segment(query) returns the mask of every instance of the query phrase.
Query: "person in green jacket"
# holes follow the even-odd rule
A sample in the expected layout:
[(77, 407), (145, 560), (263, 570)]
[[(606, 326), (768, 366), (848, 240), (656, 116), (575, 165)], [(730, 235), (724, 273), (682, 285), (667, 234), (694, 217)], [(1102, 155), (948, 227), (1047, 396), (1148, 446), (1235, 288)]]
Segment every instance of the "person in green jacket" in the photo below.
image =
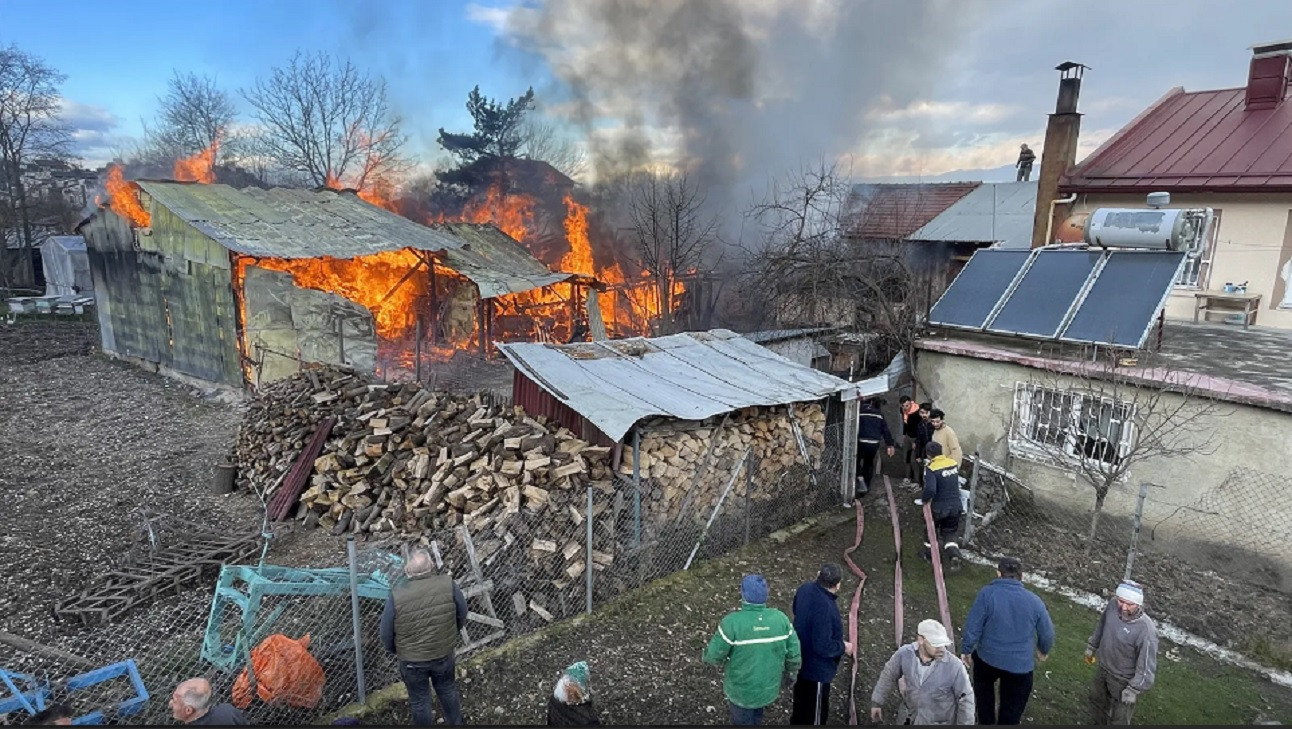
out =
[(744, 576), (741, 584), (742, 606), (721, 620), (703, 655), (705, 663), (724, 666), (724, 692), (728, 702), (733, 725), (757, 725), (761, 723), (764, 709), (778, 698), (784, 675), (795, 676), (801, 665), (801, 646), (790, 619), (782, 611), (767, 606), (768, 588), (765, 578), (757, 573)]

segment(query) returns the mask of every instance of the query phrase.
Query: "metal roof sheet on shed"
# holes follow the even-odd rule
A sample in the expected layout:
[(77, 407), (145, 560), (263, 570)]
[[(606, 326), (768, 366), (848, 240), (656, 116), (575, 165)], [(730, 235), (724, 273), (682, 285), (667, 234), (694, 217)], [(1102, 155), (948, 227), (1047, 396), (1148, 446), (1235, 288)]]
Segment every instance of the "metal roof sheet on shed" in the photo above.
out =
[(561, 345), (537, 343), (499, 344), (500, 350), (518, 370), (617, 442), (640, 420), (653, 415), (689, 420), (700, 420), (744, 407), (773, 405), (816, 400), (854, 388), (853, 383), (793, 362), (729, 330), (719, 329), (706, 332), (692, 332), (649, 339), (641, 338)]
[(223, 246), (243, 255), (286, 259), (326, 257), (345, 259), (407, 248), (445, 252), (445, 263), (477, 284), (484, 298), (530, 290), (567, 279), (570, 275), (552, 272), (503, 232), (488, 224), (454, 223), (425, 226), (363, 201), (351, 192), (326, 190), (235, 188), (226, 185), (139, 180), (136, 184), (156, 202)]
[(984, 183), (967, 194), (909, 236), (909, 240), (998, 243), (1005, 248), (1029, 248), (1031, 242), (1037, 187), (1037, 181), (1024, 182)]

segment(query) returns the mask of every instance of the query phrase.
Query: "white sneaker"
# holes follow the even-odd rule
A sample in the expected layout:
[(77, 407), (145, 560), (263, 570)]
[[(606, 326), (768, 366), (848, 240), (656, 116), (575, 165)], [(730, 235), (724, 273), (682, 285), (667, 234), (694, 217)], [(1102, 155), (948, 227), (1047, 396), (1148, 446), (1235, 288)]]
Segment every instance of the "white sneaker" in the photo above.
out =
[(914, 499), (914, 504), (917, 506), (923, 506), (924, 502), (921, 498), (916, 498), (918, 499)]

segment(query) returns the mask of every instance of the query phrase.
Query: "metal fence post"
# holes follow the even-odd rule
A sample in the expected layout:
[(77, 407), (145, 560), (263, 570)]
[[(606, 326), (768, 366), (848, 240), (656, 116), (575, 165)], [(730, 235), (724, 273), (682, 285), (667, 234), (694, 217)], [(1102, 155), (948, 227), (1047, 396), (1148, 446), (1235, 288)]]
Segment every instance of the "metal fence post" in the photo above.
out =
[(1131, 542), (1127, 555), (1126, 564), (1123, 578), (1124, 582), (1131, 579), (1134, 561), (1138, 547), (1142, 524), (1142, 515), (1148, 492), (1149, 486), (1148, 482), (1141, 482), (1138, 498), (1134, 514), (1132, 527)]
[(745, 468), (746, 475), (745, 484), (744, 509), (745, 515), (745, 524), (744, 543), (746, 546), (750, 543), (751, 511), (751, 494), (753, 483), (753, 476), (752, 465), (747, 460)]
[(979, 450), (975, 449), (973, 456), (973, 465), (969, 485), (969, 493), (967, 505), (966, 523), (962, 539), (965, 544), (970, 544), (975, 533), (974, 514), (976, 497), (976, 493), (979, 477)]
[(641, 542), (641, 489), (640, 466), (641, 433), (639, 429), (634, 428), (633, 435), (633, 473), (634, 495), (634, 546), (640, 547)]
[(349, 580), (352, 615), (352, 624), (355, 653), (355, 665), (358, 699), (361, 704), (366, 703), (366, 691), (361, 630), (357, 574), (357, 555), (354, 534), (347, 534), (347, 546), (349, 570)]
[(585, 519), (586, 529), (586, 554), (585, 561), (586, 583), (585, 603), (586, 612), (590, 614), (593, 609), (593, 562), (592, 558), (593, 530), (593, 489), (590, 485), (587, 489), (587, 502)]

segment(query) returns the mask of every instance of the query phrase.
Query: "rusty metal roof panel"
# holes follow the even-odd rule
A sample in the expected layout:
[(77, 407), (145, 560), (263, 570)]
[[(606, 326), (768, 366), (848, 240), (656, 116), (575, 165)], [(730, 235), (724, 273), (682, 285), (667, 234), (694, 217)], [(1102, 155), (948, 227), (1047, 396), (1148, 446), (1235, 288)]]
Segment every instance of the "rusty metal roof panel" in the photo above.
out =
[(957, 182), (953, 183), (865, 183), (854, 185), (845, 201), (843, 216), (846, 236), (854, 238), (871, 239), (899, 239), (907, 237), (980, 185), (980, 182)]
[(235, 188), (225, 185), (140, 180), (137, 185), (159, 204), (225, 247), (243, 255), (291, 259), (325, 257), (346, 259), (405, 248), (445, 252), (447, 264), (477, 284), (484, 298), (529, 290), (567, 279), (570, 275), (553, 273), (506, 234), (491, 225), (461, 223), (426, 226), (365, 202), (347, 191), (276, 188)]
[(707, 332), (693, 332), (649, 339), (641, 338), (561, 345), (537, 343), (499, 344), (500, 350), (519, 371), (614, 440), (619, 440), (640, 420), (654, 415), (696, 421), (748, 406), (766, 406), (816, 400), (854, 388), (850, 382), (795, 363), (729, 330), (718, 329)]

